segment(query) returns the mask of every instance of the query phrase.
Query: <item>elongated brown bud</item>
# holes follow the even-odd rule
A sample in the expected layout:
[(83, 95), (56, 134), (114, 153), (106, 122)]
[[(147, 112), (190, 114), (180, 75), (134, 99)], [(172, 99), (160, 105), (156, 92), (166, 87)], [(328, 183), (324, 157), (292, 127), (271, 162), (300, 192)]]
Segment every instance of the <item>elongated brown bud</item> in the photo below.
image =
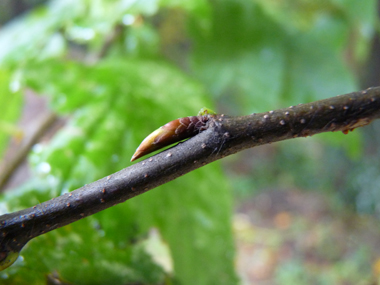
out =
[(161, 127), (152, 133), (144, 139), (132, 157), (131, 162), (141, 157), (154, 151), (182, 140), (194, 136), (207, 128), (207, 123), (210, 117), (210, 113), (204, 113), (205, 115), (192, 116), (188, 117), (180, 118), (176, 120), (170, 122)]

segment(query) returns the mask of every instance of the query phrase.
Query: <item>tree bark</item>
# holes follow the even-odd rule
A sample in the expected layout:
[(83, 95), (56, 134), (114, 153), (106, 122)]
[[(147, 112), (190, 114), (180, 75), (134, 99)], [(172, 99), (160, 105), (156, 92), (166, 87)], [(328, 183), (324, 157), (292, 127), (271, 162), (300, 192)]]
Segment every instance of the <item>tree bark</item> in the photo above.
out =
[(0, 270), (12, 264), (15, 256), (29, 240), (40, 235), (71, 223), (134, 197), (196, 169), (214, 161), (251, 147), (293, 138), (310, 136), (318, 133), (334, 131), (342, 131), (346, 133), (356, 128), (361, 127), (380, 117), (380, 87), (376, 87), (306, 104), (302, 104), (279, 110), (239, 117), (230, 117), (222, 114), (213, 116), (206, 130), (188, 140), (145, 160), (71, 192), (24, 210), (0, 216)]

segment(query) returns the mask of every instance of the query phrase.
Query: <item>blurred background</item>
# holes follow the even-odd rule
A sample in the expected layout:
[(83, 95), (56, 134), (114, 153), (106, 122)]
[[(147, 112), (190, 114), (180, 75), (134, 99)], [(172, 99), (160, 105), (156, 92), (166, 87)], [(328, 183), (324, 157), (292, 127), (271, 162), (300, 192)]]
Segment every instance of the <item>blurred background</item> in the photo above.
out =
[[(1, 0), (0, 5), (0, 188), (0, 214), (26, 208), (68, 192), (126, 167), (135, 149), (146, 136), (160, 126), (176, 118), (194, 115), (205, 106), (222, 113), (235, 116), (267, 111), (322, 99), (379, 85), (380, 58), (378, 4), (376, 0), (209, 0), (65, 0), (43, 1)], [(14, 265), (0, 273), (0, 284), (377, 284), (380, 279), (380, 122), (376, 122), (348, 134), (330, 133), (253, 148), (211, 164), (131, 200), (75, 223), (41, 236), (29, 242)]]

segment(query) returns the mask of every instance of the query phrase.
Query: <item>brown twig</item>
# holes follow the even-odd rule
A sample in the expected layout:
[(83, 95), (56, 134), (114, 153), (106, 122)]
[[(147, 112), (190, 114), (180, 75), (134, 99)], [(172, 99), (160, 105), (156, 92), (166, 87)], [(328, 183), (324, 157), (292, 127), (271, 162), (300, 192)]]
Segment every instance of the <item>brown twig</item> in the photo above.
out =
[(98, 59), (100, 59), (106, 57), (114, 43), (119, 38), (123, 31), (124, 27), (121, 23), (120, 24), (116, 24), (113, 29), (112, 33), (109, 34), (106, 38), (101, 48), (96, 57)]
[(30, 239), (88, 216), (127, 200), (172, 180), (193, 170), (219, 159), (245, 149), (264, 144), (293, 138), (310, 136), (318, 133), (334, 131), (342, 131), (346, 133), (354, 129), (368, 124), (373, 120), (380, 117), (380, 87), (376, 87), (323, 100), (269, 112), (239, 117), (230, 117), (222, 115), (216, 115), (211, 122), (207, 130), (186, 141), (141, 162), (66, 194), (28, 209), (0, 216), (0, 262), (0, 267), (4, 268), (12, 263), (20, 250)]
[(27, 156), (31, 148), (54, 122), (57, 118), (55, 114), (51, 112), (47, 112), (41, 120), (41, 121), (36, 131), (22, 143), (16, 154), (9, 159), (2, 162), (0, 166), (0, 188), (1, 190), (8, 181), (14, 172)]

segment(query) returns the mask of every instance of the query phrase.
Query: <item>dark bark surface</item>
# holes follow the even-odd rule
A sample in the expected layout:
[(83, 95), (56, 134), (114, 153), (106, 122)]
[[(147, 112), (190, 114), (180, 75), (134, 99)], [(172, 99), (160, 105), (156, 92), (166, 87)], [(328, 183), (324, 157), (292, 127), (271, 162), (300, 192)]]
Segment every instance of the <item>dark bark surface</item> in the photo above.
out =
[(310, 136), (318, 133), (334, 131), (342, 131), (346, 133), (351, 130), (368, 124), (373, 120), (380, 117), (380, 86), (323, 100), (268, 112), (239, 117), (230, 117), (223, 115), (215, 115), (209, 124), (207, 130), (180, 144), (97, 181), (84, 186), (74, 191), (24, 210), (0, 216), (0, 265), (6, 263), (11, 254), (18, 253), (30, 239), (93, 214), (134, 197), (209, 163), (248, 148), (260, 145), (293, 138)]

